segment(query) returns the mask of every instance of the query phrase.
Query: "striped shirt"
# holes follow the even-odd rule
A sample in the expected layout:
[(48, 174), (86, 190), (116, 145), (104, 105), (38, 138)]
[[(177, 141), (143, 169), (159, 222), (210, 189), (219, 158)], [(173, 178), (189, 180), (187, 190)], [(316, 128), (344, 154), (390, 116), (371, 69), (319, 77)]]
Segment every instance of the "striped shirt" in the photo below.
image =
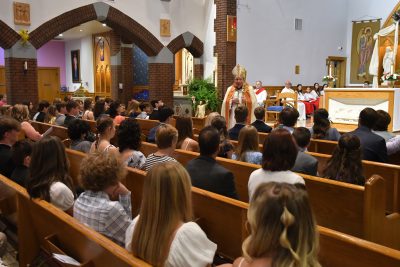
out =
[(171, 157), (166, 155), (158, 156), (153, 153), (148, 156), (144, 165), (143, 168), (145, 171), (149, 171), (153, 166), (160, 163), (172, 161), (177, 162), (174, 158)]

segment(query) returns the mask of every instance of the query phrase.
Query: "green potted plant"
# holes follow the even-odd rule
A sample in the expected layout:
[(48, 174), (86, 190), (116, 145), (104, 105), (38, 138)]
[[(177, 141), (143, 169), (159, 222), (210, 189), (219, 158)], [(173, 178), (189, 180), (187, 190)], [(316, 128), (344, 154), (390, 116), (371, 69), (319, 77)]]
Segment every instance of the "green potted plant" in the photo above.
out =
[(195, 97), (194, 110), (196, 110), (196, 107), (201, 100), (204, 103), (208, 102), (207, 103), (207, 110), (211, 112), (217, 111), (220, 107), (221, 102), (218, 98), (218, 96), (216, 88), (214, 84), (211, 80), (212, 79), (194, 79), (189, 83), (188, 87), (189, 91), (189, 95), (191, 98)]

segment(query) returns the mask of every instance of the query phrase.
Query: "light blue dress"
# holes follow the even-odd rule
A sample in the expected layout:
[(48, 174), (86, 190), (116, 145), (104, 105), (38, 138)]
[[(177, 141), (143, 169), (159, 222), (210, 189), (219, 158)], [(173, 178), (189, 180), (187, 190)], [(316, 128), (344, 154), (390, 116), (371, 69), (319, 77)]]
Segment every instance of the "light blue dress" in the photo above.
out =
[[(261, 165), (262, 163), (262, 153), (257, 151), (247, 151), (249, 152), (245, 152), (245, 154), (244, 161), (249, 163)], [(235, 153), (232, 155), (232, 159), (236, 160), (240, 160), (236, 154)]]

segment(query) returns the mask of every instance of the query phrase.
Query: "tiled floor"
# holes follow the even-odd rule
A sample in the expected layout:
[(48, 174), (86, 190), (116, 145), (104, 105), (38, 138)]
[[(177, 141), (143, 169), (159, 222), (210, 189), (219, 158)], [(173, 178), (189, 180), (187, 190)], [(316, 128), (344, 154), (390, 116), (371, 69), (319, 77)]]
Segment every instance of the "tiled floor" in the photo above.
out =
[(7, 247), (7, 251), (5, 254), (0, 260), (0, 267), (18, 267), (19, 265), (17, 259), (16, 260), (17, 253), (14, 249), (9, 243)]

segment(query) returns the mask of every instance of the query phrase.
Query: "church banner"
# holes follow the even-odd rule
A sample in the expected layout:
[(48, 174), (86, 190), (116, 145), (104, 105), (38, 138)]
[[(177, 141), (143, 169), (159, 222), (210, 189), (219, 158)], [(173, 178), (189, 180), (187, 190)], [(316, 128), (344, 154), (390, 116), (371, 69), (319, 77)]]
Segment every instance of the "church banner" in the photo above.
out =
[(378, 32), (380, 28), (380, 20), (375, 21), (367, 21), (353, 22), (352, 43), (351, 57), (350, 82), (352, 84), (361, 84), (367, 81), (371, 84), (372, 82), (373, 76), (370, 75), (368, 71), (370, 62), (374, 47), (374, 40), (373, 38), (374, 34)]

